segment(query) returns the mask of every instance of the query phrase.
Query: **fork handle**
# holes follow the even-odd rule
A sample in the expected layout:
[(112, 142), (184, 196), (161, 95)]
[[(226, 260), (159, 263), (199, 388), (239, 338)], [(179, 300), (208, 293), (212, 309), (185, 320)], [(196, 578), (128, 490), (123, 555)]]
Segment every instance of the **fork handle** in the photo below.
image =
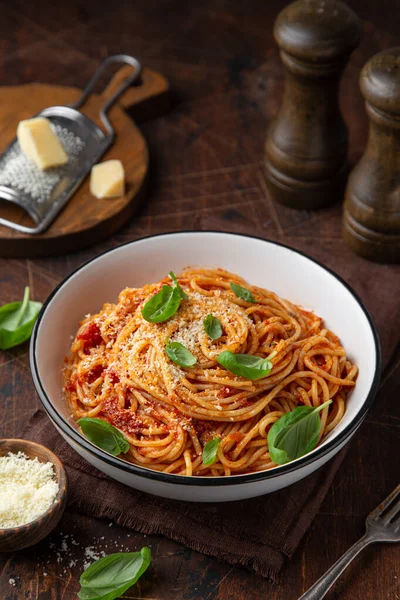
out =
[(366, 546), (375, 541), (374, 537), (366, 534), (350, 548), (319, 580), (310, 587), (308, 591), (299, 598), (299, 600), (322, 600), (332, 586), (350, 563)]

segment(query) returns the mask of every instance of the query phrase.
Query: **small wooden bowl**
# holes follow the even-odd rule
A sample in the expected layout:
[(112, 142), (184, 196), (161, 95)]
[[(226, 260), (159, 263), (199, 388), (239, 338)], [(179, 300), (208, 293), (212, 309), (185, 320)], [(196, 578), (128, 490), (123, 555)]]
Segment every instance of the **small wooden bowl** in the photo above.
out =
[(10, 552), (29, 547), (39, 542), (51, 532), (56, 526), (60, 520), (65, 509), (67, 498), (67, 479), (65, 470), (62, 464), (55, 454), (45, 447), (39, 444), (30, 441), (19, 439), (2, 439), (0, 442), (0, 457), (8, 454), (9, 452), (16, 453), (20, 451), (30, 458), (37, 457), (40, 462), (51, 462), (54, 466), (55, 475), (59, 486), (59, 490), (55, 500), (48, 510), (36, 519), (24, 525), (17, 527), (4, 529), (0, 528), (0, 552)]

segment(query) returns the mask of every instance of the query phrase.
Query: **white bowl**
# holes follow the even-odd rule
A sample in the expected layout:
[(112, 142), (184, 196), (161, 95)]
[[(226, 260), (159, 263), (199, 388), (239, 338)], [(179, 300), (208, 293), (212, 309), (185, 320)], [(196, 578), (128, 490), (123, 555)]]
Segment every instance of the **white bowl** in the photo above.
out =
[[(159, 235), (131, 242), (104, 253), (83, 265), (65, 279), (54, 291), (45, 303), (37, 321), (31, 340), (30, 357), (33, 380), (46, 412), (62, 436), (78, 453), (99, 470), (127, 485), (149, 493), (181, 500), (212, 502), (237, 500), (269, 493), (298, 481), (319, 468), (336, 454), (348, 441), (362, 422), (373, 400), (379, 381), (381, 365), (379, 339), (372, 319), (362, 302), (342, 279), (322, 265), (299, 252), (277, 243), (241, 235), (215, 232), (184, 232)], [(106, 301), (115, 302), (120, 291), (127, 286), (138, 287), (150, 282), (156, 282), (172, 270), (177, 273), (186, 266), (220, 267), (244, 277), (249, 283), (264, 287), (293, 302), (314, 310), (339, 337), (350, 358), (359, 368), (357, 383), (349, 398), (344, 418), (319, 447), (300, 459), (268, 471), (216, 478), (189, 477), (160, 473), (134, 465), (105, 453), (82, 436), (70, 415), (62, 393), (60, 371), (78, 323), (86, 313), (96, 313)]]

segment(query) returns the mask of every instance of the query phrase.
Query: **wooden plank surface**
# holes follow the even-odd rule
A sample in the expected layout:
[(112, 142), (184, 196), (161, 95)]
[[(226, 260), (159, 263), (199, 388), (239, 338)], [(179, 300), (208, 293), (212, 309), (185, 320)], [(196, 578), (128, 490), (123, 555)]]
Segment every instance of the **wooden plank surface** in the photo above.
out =
[[(272, 204), (266, 192), (262, 170), (263, 147), (266, 127), (279, 106), (284, 75), (272, 37), (272, 23), (278, 11), (287, 3), (282, 0), (242, 0), (193, 2), (152, 0), (141, 2), (78, 0), (63, 2), (11, 0), (0, 3), (0, 84), (9, 85), (39, 81), (52, 84), (82, 86), (104, 56), (122, 51), (138, 55), (148, 67), (162, 72), (172, 84), (174, 107), (169, 115), (146, 122), (141, 128), (149, 145), (151, 165), (149, 202), (133, 221), (107, 241), (81, 252), (51, 259), (0, 260), (0, 304), (20, 298), (28, 282), (35, 298), (43, 301), (57, 283), (75, 267), (102, 250), (144, 235), (183, 229), (212, 229), (250, 233), (291, 244), (311, 254), (323, 254), (326, 264), (334, 269), (342, 261), (352, 261), (355, 271), (359, 260), (342, 245), (339, 205), (320, 212), (292, 210)], [(148, 600), (296, 600), (363, 532), (365, 515), (398, 483), (399, 414), (398, 397), (399, 369), (394, 357), (392, 375), (387, 381), (384, 394), (354, 438), (348, 454), (328, 496), (305, 539), (285, 569), (277, 587), (259, 577), (191, 551), (168, 539), (129, 532), (109, 523), (67, 513), (54, 534), (34, 548), (14, 554), (0, 555), (0, 599), (75, 600), (83, 565), (92, 551), (134, 550), (148, 543), (155, 559), (146, 577), (124, 597)], [(364, 37), (345, 72), (341, 100), (350, 131), (351, 157), (354, 162), (365, 145), (367, 121), (358, 87), (359, 68), (375, 51), (400, 44), (396, 0), (353, 0), (349, 3), (364, 20)], [(368, 549), (335, 587), (328, 600), (400, 600), (400, 547), (387, 545)], [(0, 437), (20, 436), (26, 416), (38, 403), (29, 372), (27, 345), (0, 354)]]

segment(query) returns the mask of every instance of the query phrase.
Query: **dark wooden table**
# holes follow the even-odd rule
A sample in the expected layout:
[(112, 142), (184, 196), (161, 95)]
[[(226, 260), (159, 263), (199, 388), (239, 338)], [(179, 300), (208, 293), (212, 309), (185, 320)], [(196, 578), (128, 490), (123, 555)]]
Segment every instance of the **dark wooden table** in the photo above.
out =
[[(146, 65), (167, 75), (174, 91), (171, 113), (141, 125), (150, 147), (152, 166), (151, 188), (145, 208), (127, 227), (100, 245), (69, 256), (36, 260), (0, 260), (0, 304), (20, 298), (27, 283), (36, 299), (45, 299), (55, 285), (76, 266), (103, 249), (149, 234), (182, 229), (213, 229), (249, 233), (286, 242), (312, 254), (322, 254), (331, 268), (344, 261), (357, 261), (343, 245), (340, 228), (340, 205), (320, 212), (296, 212), (273, 204), (267, 195), (261, 166), (266, 125), (280, 105), (283, 72), (271, 34), (274, 16), (287, 3), (281, 0), (185, 2), (181, 0), (118, 1), (71, 0), (63, 2), (11, 0), (0, 4), (0, 84), (9, 85), (35, 81), (82, 86), (103, 57), (121, 51), (138, 55)], [(67, 513), (55, 533), (33, 549), (0, 556), (0, 600), (41, 599), (75, 599), (83, 564), (92, 551), (113, 551), (151, 545), (154, 564), (140, 583), (125, 597), (152, 600), (206, 599), (211, 600), (294, 600), (362, 534), (365, 515), (399, 482), (398, 460), (400, 416), (398, 405), (399, 372), (394, 358), (384, 394), (354, 438), (349, 453), (315, 521), (276, 586), (244, 570), (229, 567), (166, 539), (129, 532), (107, 522)], [(356, 160), (365, 145), (367, 121), (358, 87), (359, 68), (374, 52), (399, 44), (398, 0), (353, 0), (349, 2), (364, 20), (364, 36), (345, 73), (341, 100), (351, 135), (351, 159)], [(367, 550), (335, 587), (329, 598), (351, 600), (400, 600), (400, 546), (387, 546)], [(30, 376), (26, 345), (0, 355), (0, 436), (20, 436), (27, 416), (38, 403)]]

